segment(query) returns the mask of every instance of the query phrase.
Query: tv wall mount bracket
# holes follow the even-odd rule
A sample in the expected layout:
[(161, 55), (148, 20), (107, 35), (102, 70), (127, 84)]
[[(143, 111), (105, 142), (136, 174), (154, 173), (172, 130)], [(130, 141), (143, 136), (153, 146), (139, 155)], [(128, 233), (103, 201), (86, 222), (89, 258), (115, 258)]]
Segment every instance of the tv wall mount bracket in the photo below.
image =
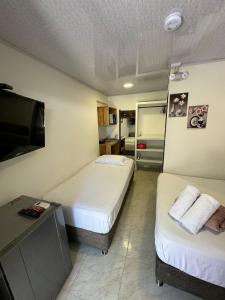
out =
[(5, 83), (0, 83), (0, 90), (13, 90), (13, 86), (10, 85)]

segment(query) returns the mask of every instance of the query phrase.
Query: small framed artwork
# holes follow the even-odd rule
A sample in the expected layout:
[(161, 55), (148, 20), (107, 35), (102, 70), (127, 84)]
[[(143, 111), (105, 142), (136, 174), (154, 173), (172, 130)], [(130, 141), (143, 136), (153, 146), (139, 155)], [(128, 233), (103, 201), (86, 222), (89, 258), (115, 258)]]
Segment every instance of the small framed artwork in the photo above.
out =
[(196, 106), (189, 106), (188, 109), (188, 115), (187, 128), (206, 128), (207, 122), (208, 109), (208, 105), (198, 105)]
[(187, 116), (187, 111), (188, 97), (188, 93), (180, 93), (176, 94), (172, 94), (170, 95), (169, 108), (169, 117), (183, 117)]

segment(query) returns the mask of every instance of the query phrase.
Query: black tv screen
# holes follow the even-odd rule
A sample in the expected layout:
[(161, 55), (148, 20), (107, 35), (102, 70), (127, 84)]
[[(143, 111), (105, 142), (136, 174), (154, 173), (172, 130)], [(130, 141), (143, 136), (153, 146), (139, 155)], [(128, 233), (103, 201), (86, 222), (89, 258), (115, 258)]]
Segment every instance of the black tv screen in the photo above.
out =
[(41, 148), (45, 146), (45, 138), (44, 115), (44, 103), (39, 101), (24, 97), (9, 91), (0, 90), (0, 161), (8, 160), (9, 159), (35, 150)]

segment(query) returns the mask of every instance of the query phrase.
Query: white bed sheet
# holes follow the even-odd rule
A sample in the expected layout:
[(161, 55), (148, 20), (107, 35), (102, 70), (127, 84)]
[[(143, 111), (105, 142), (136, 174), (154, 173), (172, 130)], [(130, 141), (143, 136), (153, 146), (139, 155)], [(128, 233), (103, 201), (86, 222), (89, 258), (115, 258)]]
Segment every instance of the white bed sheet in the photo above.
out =
[(188, 274), (219, 286), (225, 287), (225, 232), (218, 235), (212, 233), (204, 229), (197, 235), (192, 235), (179, 226), (176, 222), (169, 217), (168, 212), (174, 201), (187, 184), (191, 184), (197, 187), (202, 192), (210, 194), (218, 200), (221, 204), (225, 205), (225, 181), (221, 180), (203, 179), (202, 178), (174, 175), (165, 173), (160, 175), (158, 179), (157, 196), (155, 239), (156, 251), (159, 257), (162, 261), (187, 273)]
[(92, 162), (79, 171), (76, 175), (61, 184), (44, 196), (44, 200), (61, 203), (63, 207), (65, 219), (65, 223), (72, 226), (103, 234), (108, 233), (112, 227), (115, 221), (119, 211), (130, 180), (133, 173), (134, 163), (132, 159), (128, 159), (126, 166), (107, 165), (99, 164)]

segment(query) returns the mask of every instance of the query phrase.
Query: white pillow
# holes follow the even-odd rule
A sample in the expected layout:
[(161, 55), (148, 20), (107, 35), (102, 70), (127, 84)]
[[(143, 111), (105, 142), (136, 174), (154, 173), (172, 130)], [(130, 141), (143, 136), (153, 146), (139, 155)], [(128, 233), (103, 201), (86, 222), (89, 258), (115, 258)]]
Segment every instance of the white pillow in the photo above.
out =
[(191, 207), (181, 219), (180, 222), (182, 225), (184, 227), (189, 231), (194, 234), (197, 234), (199, 231), (205, 224), (208, 220), (215, 212), (219, 207), (220, 203), (215, 199), (209, 195), (205, 194), (202, 194)]
[(99, 156), (95, 161), (96, 163), (103, 164), (122, 165), (120, 166), (126, 165), (127, 160), (128, 160), (125, 156), (117, 155), (101, 155), (103, 156)]

